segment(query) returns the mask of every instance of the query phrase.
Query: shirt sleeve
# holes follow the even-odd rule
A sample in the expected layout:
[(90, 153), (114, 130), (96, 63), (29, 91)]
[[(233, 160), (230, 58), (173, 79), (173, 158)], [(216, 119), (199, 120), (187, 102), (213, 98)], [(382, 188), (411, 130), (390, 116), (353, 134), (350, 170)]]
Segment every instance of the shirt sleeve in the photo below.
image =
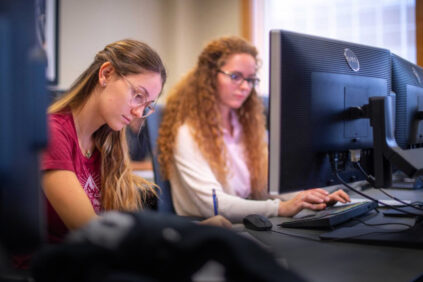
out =
[(50, 116), (49, 119), (49, 137), (48, 144), (47, 148), (43, 152), (41, 156), (41, 168), (43, 171), (48, 170), (68, 170), (73, 171), (75, 170), (73, 165), (72, 158), (72, 138), (69, 132), (64, 125), (64, 123)]
[[(239, 222), (244, 217), (249, 214), (260, 214), (269, 217), (278, 215), (278, 211), (280, 200), (278, 199), (261, 201), (244, 199), (228, 193), (217, 180), (209, 165), (201, 153), (191, 134), (188, 126), (184, 125), (179, 128), (175, 147), (174, 156), (175, 173), (181, 182), (175, 184), (175, 188), (171, 178), (172, 192), (172, 196), (181, 205), (183, 202), (184, 215), (207, 217), (213, 216), (214, 209), (212, 191), (215, 189), (218, 202), (218, 208), (219, 214), (224, 216), (234, 222)], [(178, 203), (174, 205), (178, 213)]]

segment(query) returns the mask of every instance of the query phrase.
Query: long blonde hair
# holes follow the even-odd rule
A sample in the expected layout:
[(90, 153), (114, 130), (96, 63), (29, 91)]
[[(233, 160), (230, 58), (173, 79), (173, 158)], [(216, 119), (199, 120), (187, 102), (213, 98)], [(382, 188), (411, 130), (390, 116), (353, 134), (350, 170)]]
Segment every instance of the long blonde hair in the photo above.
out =
[[(156, 197), (157, 195), (153, 184), (140, 177), (133, 175), (129, 165), (130, 160), (128, 150), (125, 133), (125, 129), (118, 131), (114, 131), (106, 124), (99, 128), (93, 135), (95, 146), (101, 154), (101, 201), (103, 210), (135, 210), (142, 208), (143, 204), (152, 193)], [(118, 74), (122, 75), (133, 74), (137, 74), (145, 72), (153, 72), (161, 74), (162, 85), (164, 85), (167, 76), (165, 68), (158, 54), (146, 44), (135, 40), (127, 39), (109, 44), (101, 51), (96, 54), (94, 61), (79, 77), (73, 84), (68, 93), (53, 103), (48, 109), (48, 113), (54, 113), (63, 112), (80, 109), (87, 101), (94, 89), (99, 84), (98, 75), (100, 67), (106, 62), (110, 62)]]
[[(158, 143), (159, 161), (164, 177), (168, 179), (173, 172), (173, 154), (178, 128), (186, 122), (190, 126), (193, 137), (216, 177), (223, 186), (226, 182), (229, 171), (227, 165), (227, 154), (223, 139), (223, 134), (221, 126), (221, 115), (218, 107), (217, 76), (219, 70), (226, 62), (229, 56), (243, 53), (251, 55), (257, 61), (257, 52), (256, 48), (241, 38), (235, 37), (223, 37), (209, 43), (202, 52), (195, 67), (174, 87), (168, 97), (159, 133)], [(267, 145), (265, 141), (265, 121), (263, 105), (254, 88), (253, 88), (249, 96), (243, 104), (236, 112), (242, 128), (242, 143), (244, 144), (246, 160), (250, 173), (250, 179), (252, 190), (252, 196), (257, 199), (262, 198), (266, 190), (267, 182)]]

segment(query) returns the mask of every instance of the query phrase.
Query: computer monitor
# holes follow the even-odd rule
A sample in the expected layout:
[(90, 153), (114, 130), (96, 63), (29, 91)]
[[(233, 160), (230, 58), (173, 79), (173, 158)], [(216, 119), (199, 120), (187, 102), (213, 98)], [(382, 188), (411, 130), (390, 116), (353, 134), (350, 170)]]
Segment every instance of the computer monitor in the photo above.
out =
[(46, 58), (42, 48), (36, 39), (34, 1), (18, 0), (1, 0), (0, 5), (0, 166), (0, 252), (5, 250), (11, 253), (25, 252), (37, 246), (42, 240), (44, 231), (43, 218), (44, 213), (40, 187), (38, 163), (38, 152), (46, 143), (46, 118), (47, 96), (45, 75), (46, 63)]
[(396, 94), (396, 121), (395, 136), (398, 144), (404, 149), (409, 149), (419, 147), (423, 147), (423, 80), (423, 68), (404, 59), (397, 55), (392, 54), (392, 89)]
[[(391, 89), (391, 62), (389, 50), (280, 30), (272, 30), (270, 34), (270, 100), (269, 189), (271, 193), (282, 193), (297, 190), (332, 185), (338, 183), (332, 169), (328, 153), (340, 152), (342, 156), (347, 156), (350, 149), (361, 149), (362, 163), (371, 171), (373, 167), (373, 134), (369, 119), (353, 117), (348, 109), (352, 108), (359, 109), (369, 103), (369, 98), (375, 96), (388, 97)], [(341, 176), (349, 182), (363, 179), (363, 175), (345, 158), (345, 166)]]

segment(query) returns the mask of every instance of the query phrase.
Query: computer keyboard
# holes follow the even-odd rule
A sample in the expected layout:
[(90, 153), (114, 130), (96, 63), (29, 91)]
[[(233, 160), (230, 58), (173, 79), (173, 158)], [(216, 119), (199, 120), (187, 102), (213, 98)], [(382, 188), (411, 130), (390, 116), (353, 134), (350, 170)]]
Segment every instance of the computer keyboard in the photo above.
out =
[(375, 202), (361, 202), (339, 206), (329, 207), (321, 211), (313, 212), (313, 213), (300, 218), (295, 218), (292, 220), (283, 222), (278, 226), (293, 228), (331, 228), (335, 226), (345, 222), (351, 219), (362, 215), (376, 208), (378, 204)]

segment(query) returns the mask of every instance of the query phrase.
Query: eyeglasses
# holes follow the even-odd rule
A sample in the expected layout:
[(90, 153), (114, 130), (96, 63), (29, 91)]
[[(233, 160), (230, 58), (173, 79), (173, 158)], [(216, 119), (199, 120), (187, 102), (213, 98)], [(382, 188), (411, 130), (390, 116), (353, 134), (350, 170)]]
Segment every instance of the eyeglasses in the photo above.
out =
[(148, 95), (143, 88), (136, 88), (125, 76), (121, 75), (121, 76), (127, 83), (131, 89), (132, 95), (132, 97), (130, 102), (130, 106), (135, 108), (143, 106), (143, 112), (141, 117), (139, 118), (145, 118), (154, 113), (155, 111), (156, 101), (148, 101)]
[(226, 75), (230, 78), (232, 82), (238, 85), (241, 85), (245, 79), (246, 82), (247, 80), (248, 85), (253, 88), (261, 81), (257, 78), (244, 78), (242, 74), (239, 72), (227, 72), (222, 70), (218, 70), (218, 72)]

